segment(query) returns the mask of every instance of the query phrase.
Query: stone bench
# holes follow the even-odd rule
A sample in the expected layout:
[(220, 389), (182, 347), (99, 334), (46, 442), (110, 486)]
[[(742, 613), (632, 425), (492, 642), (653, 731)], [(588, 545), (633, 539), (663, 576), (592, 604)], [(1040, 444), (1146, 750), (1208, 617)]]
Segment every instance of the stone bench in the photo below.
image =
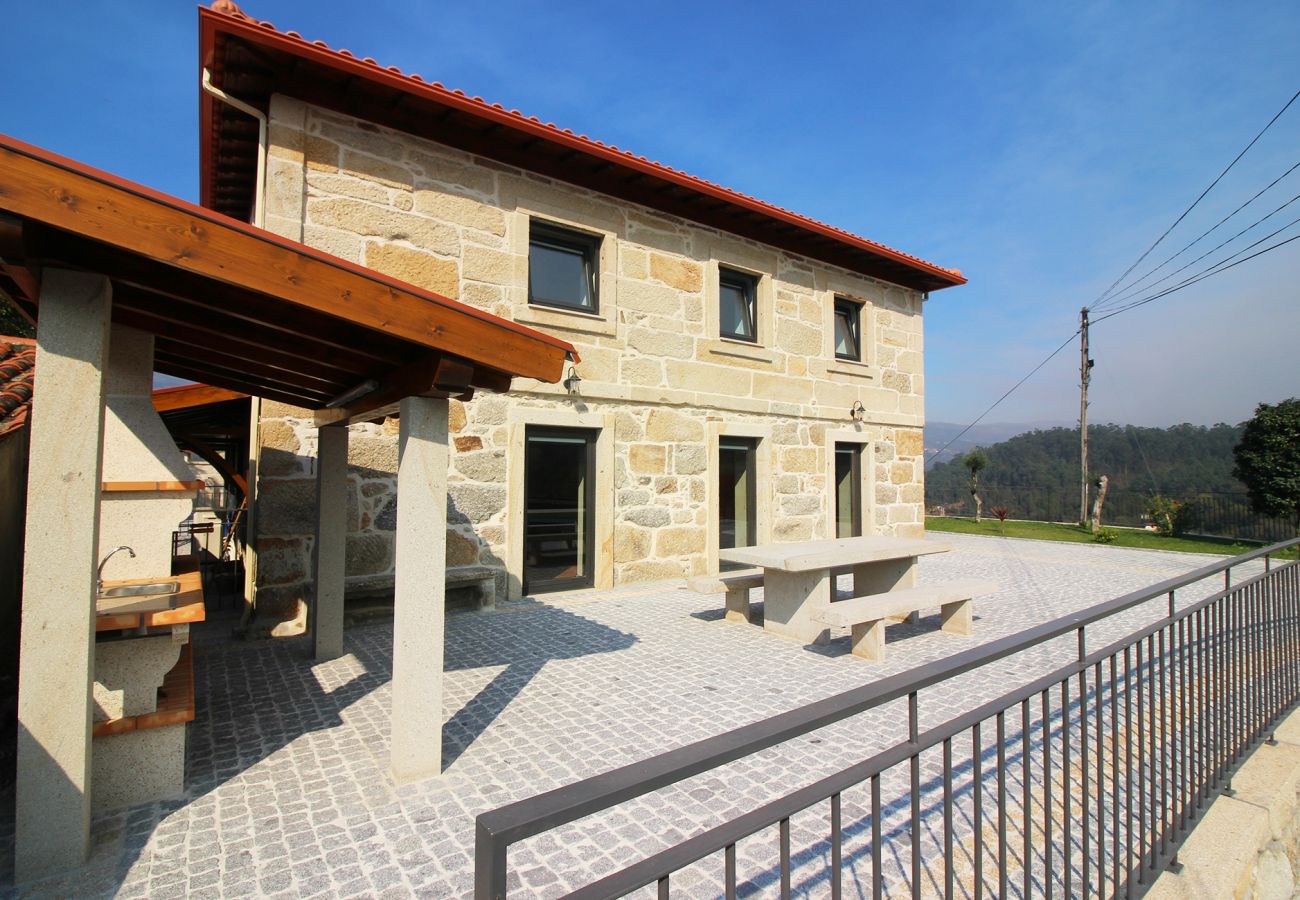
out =
[(887, 619), (918, 613), (921, 609), (939, 606), (943, 631), (967, 636), (973, 633), (973, 605), (975, 597), (994, 593), (999, 589), (996, 583), (981, 579), (962, 579), (952, 581), (896, 590), (884, 593), (854, 598), (834, 603), (814, 615), (815, 619), (827, 625), (851, 627), (852, 654), (874, 661), (883, 661), (885, 654), (885, 627)]
[(466, 565), (445, 568), (445, 584), (447, 588), (477, 587), (477, 607), (481, 610), (495, 610), (496, 598), (496, 569), (481, 565)]
[(751, 622), (749, 591), (755, 588), (761, 588), (763, 584), (762, 569), (747, 569), (705, 576), (698, 576), (690, 579), (687, 584), (691, 590), (701, 593), (726, 593), (725, 605), (727, 621)]

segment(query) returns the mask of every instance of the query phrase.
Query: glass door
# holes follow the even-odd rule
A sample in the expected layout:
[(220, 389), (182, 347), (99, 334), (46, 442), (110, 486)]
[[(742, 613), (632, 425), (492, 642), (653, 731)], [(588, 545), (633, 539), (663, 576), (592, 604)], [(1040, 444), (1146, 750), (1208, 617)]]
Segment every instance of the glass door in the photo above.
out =
[[(719, 441), (719, 491), (719, 549), (751, 546), (757, 543), (756, 506), (756, 461), (757, 439), (721, 437)], [(723, 563), (722, 568), (728, 568), (729, 564)]]
[(835, 457), (835, 517), (837, 538), (862, 536), (862, 517), (861, 466), (862, 444), (836, 443), (834, 447)]
[(594, 565), (594, 452), (596, 432), (587, 430), (528, 426), (526, 433), (525, 461), (524, 552), (523, 585), (526, 594), (592, 586)]

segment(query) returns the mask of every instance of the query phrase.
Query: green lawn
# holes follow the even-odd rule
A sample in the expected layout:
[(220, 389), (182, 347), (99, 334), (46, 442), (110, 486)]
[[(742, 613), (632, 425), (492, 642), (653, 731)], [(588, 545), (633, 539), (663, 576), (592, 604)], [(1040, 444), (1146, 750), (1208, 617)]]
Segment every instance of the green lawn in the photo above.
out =
[[(1069, 542), (1093, 542), (1093, 536), (1089, 529), (1070, 524), (1017, 521), (998, 522), (996, 517), (986, 517), (977, 525), (972, 518), (954, 517), (926, 517), (926, 531), (957, 533)], [(1166, 537), (1140, 529), (1126, 528), (1111, 528), (1117, 537), (1110, 546), (1228, 555), (1238, 555), (1258, 548), (1258, 544), (1231, 541), (1226, 539), (1187, 537)], [(1296, 553), (1293, 549), (1287, 555), (1293, 559)]]

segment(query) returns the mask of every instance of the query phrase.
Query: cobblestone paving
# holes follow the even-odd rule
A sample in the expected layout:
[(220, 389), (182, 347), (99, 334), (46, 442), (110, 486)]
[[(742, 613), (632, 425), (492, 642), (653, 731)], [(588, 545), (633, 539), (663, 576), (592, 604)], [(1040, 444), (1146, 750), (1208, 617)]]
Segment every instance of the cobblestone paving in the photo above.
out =
[[(32, 895), (147, 897), (466, 897), (471, 891), (474, 818), (480, 812), (773, 715), (1212, 563), (1215, 557), (942, 534), (955, 551), (922, 559), (921, 581), (980, 575), (999, 582), (1000, 593), (977, 603), (974, 639), (939, 632), (937, 611), (916, 626), (890, 626), (887, 662), (869, 663), (849, 655), (847, 632), (834, 632), (831, 644), (813, 649), (722, 618), (721, 599), (661, 584), (503, 604), (496, 613), (455, 614), (448, 618), (442, 778), (397, 788), (387, 774), (392, 632), (390, 622), (349, 628), (344, 657), (321, 665), (309, 661), (305, 639), (241, 644), (202, 636), (196, 645), (197, 719), (190, 727), (187, 795), (179, 801), (147, 804), (94, 819), (92, 862), (75, 876), (38, 885)], [(510, 857), (513, 896), (553, 897), (887, 747), (906, 734), (906, 706), (893, 704), (515, 846)], [(937, 724), (1069, 659), (1077, 651), (1070, 637), (920, 693), (921, 728)], [(816, 808), (793, 819), (794, 887), (798, 896), (827, 897), (827, 812)], [(882, 777), (886, 866), (899, 875), (909, 867), (905, 765)], [(865, 787), (844, 795), (845, 871), (869, 894), (870, 795)], [(775, 830), (743, 841), (737, 851), (742, 896), (773, 896), (778, 889)], [(674, 896), (720, 896), (721, 860), (716, 858), (674, 875)], [(1152, 604), (1091, 630), (1089, 644), (1096, 647), (1159, 614), (1162, 604)], [(941, 851), (943, 804), (927, 796), (925, 858)], [(1, 833), (4, 871), (12, 872), (12, 812)], [(937, 751), (922, 760), (922, 777), (930, 784), (943, 773)], [(958, 767), (970, 765), (970, 743), (954, 742)], [(1187, 601), (1221, 587), (1221, 582), (1179, 592)], [(942, 880), (927, 866), (927, 891)]]

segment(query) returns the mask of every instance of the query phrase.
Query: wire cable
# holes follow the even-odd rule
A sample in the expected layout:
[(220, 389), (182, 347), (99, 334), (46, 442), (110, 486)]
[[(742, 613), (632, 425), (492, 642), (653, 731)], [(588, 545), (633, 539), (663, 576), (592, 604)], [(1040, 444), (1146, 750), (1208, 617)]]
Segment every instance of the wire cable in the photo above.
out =
[[(1126, 295), (1144, 281), (1211, 234), (1300, 167), (1300, 162), (1296, 162), (1282, 174), (1204, 232), (1158, 265), (1148, 271), (1129, 286), (1119, 292)], [(1113, 296), (1091, 308), (1095, 311), (1108, 306), (1118, 299)], [(1142, 290), (1149, 289), (1150, 285)]]
[(935, 452), (934, 457), (937, 458), (972, 428), (1043, 367), (1062, 350), (1071, 343), (1080, 331), (1076, 330), (1067, 339), (1013, 386), (939, 450)]
[(1300, 200), (1300, 193), (1292, 198), (1239, 232), (1177, 269), (1138, 291), (1135, 286), (1123, 290), (1118, 294), (1112, 296), (1111, 300), (1121, 300), (1130, 299), (1137, 294), (1147, 291), (1164, 282), (1216, 252), (1253, 229), (1292, 204)]
[(1174, 221), (1139, 258), (1094, 301), (1094, 306), (1107, 298), (1132, 272), (1183, 220), (1272, 126), (1300, 96), (1300, 91), (1297, 91), (1264, 127), (1193, 202), (1190, 206), (1179, 215)]
[[(1300, 238), (1300, 233), (1263, 249), (1240, 260), (1224, 265), (1230, 257), (1179, 284), (1110, 312), (1090, 322), (1094, 325), (1109, 318), (1168, 295), (1210, 277), (1221, 273), (1264, 254), (1288, 244)], [(1238, 254), (1255, 246), (1300, 221), (1297, 219), (1287, 225), (1238, 252)]]

